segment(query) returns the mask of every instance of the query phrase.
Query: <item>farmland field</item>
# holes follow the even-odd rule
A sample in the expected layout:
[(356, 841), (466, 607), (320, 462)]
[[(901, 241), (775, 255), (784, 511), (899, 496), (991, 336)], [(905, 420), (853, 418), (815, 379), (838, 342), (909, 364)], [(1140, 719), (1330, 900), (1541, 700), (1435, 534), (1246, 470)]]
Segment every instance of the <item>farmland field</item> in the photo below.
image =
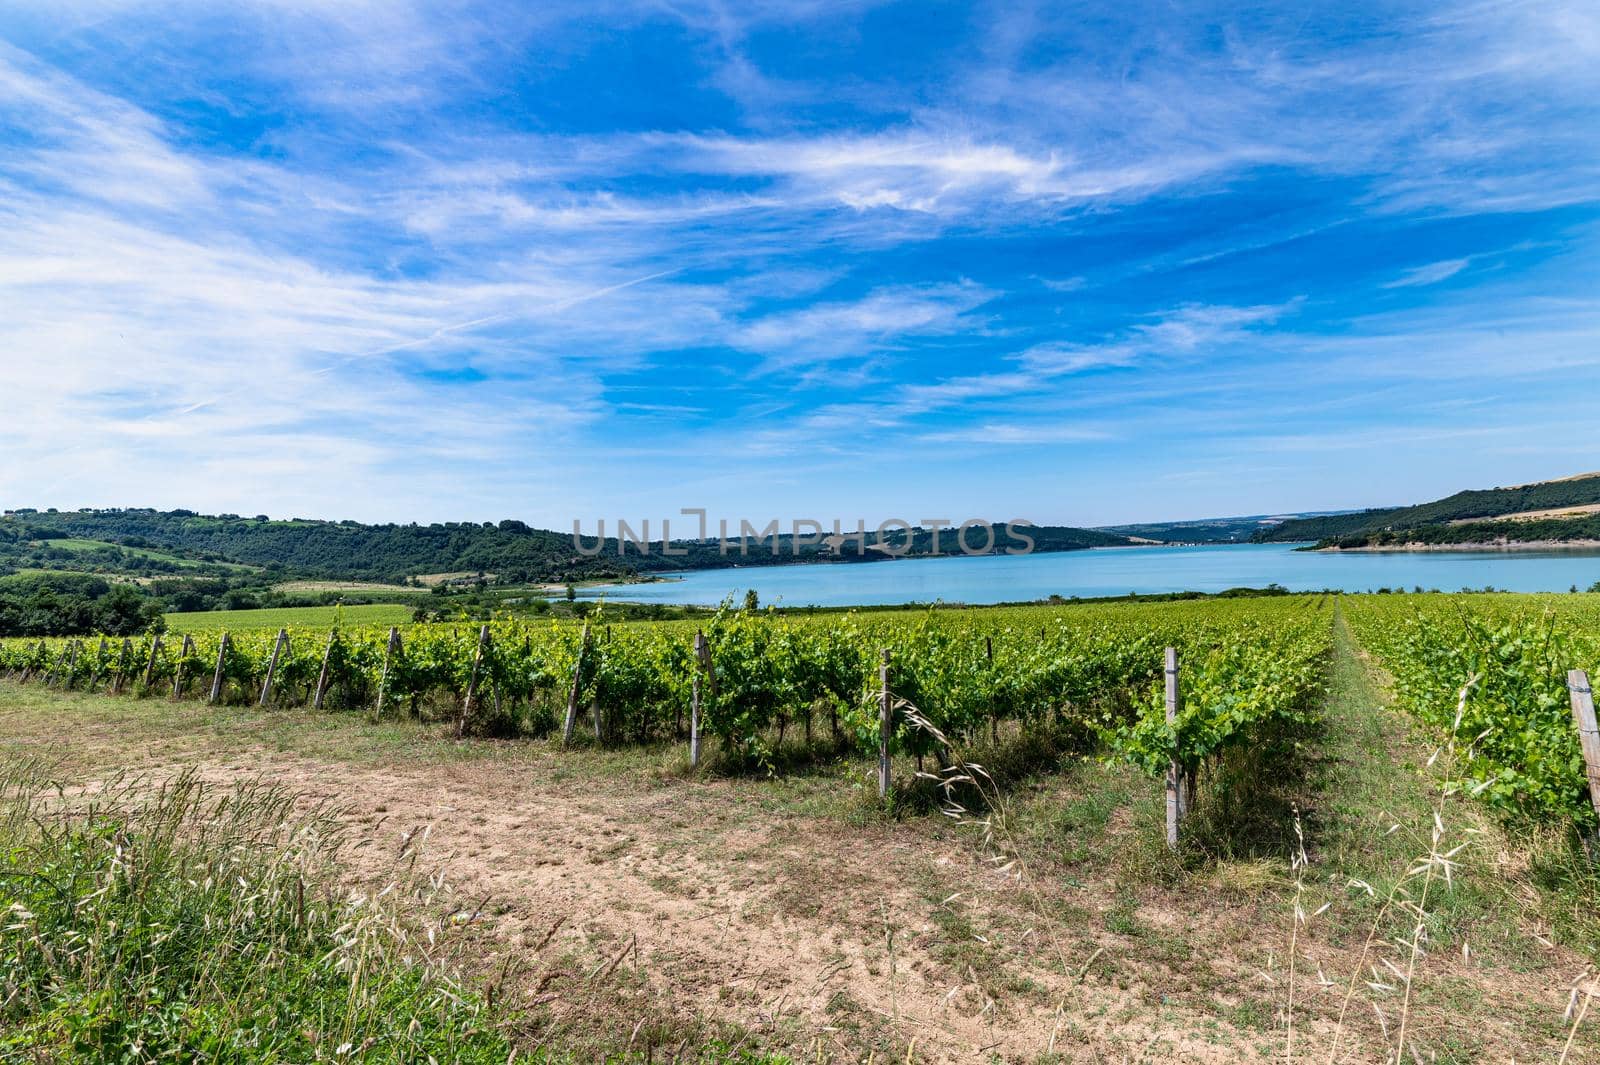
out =
[(37, 542), (42, 546), (79, 553), (111, 549), (119, 551), (130, 557), (171, 563), (181, 568), (200, 568), (205, 567), (243, 572), (252, 570), (256, 567), (232, 563), (218, 562), (203, 562), (178, 556), (168, 552), (148, 548), (132, 547), (103, 541), (80, 538), (61, 538)]
[(321, 606), (169, 613), (165, 615), (168, 630), (176, 633), (221, 631), (225, 630), (276, 629), (289, 626), (302, 627), (327, 627), (335, 624), (337, 619), (350, 626), (385, 626), (410, 624), (413, 612), (412, 608), (401, 604), (365, 604), (346, 606)]
[(315, 580), (303, 579), (282, 582), (273, 586), (274, 591), (291, 593), (322, 592), (345, 593), (378, 593), (394, 596), (428, 596), (429, 589), (377, 582), (359, 581)]
[[(868, 1061), (1391, 1060), (1399, 1037), (1424, 1061), (1555, 1060), (1574, 1034), (1573, 1061), (1590, 1059), (1595, 1043), (1567, 1012), (1572, 985), (1600, 946), (1599, 890), (1576, 838), (1589, 824), (1576, 739), (1553, 676), (1595, 665), (1600, 596), (1410, 595), (1258, 599), (804, 616), (729, 611), (697, 623), (520, 622), (402, 626), (399, 646), (386, 647), (387, 623), (345, 613), (339, 635), (305, 618), (193, 634), (193, 649), (130, 639), (123, 696), (110, 697), (120, 643), (10, 640), (1, 645), (0, 753), (15, 763), (46, 761), (69, 790), (152, 785), (188, 774), (218, 793), (252, 780), (283, 788), (297, 814), (337, 821), (339, 890), (370, 892), (424, 871), (431, 887), (408, 896), (410, 919), (435, 924), (470, 996), (463, 1033), (481, 1020), (521, 1047), (561, 1048), (576, 1060), (704, 1047), (708, 1060)], [(1177, 852), (1167, 849), (1163, 774), (1175, 762), (1196, 782)], [(877, 797), (884, 650), (889, 651), (891, 794)], [(278, 625), (289, 627), (267, 708), (255, 707)], [(1162, 647), (1178, 649), (1177, 713), (1166, 722)], [(1461, 688), (1488, 708), (1465, 729), (1456, 720)], [(696, 768), (687, 755), (696, 707), (704, 751)], [(309, 708), (325, 660), (330, 678), (322, 711)], [(216, 704), (206, 698), (219, 656), (224, 666)], [(579, 726), (562, 742), (568, 707)]]

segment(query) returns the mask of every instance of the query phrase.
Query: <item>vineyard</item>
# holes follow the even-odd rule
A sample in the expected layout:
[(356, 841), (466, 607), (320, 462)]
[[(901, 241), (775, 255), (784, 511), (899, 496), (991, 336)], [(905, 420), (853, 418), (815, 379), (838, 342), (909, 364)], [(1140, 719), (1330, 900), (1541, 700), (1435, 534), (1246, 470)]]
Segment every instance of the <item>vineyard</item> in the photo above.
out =
[[(454, 722), (460, 734), (577, 737), (608, 745), (715, 739), (725, 757), (761, 764), (791, 739), (825, 740), (868, 753), (950, 761), (951, 747), (1006, 728), (1063, 732), (1162, 775), (1174, 769), (1187, 778), (1267, 727), (1304, 715), (1313, 703), (1329, 643), (1331, 603), (1319, 597), (1201, 603), (796, 617), (724, 609), (704, 623), (617, 624), (504, 621), (483, 625), (343, 626), (317, 630), (202, 631), (118, 640), (13, 640), (0, 644), (0, 670), (16, 679), (127, 695), (342, 710)], [(1164, 674), (1164, 650), (1171, 647), (1181, 665), (1170, 716)]]
[[(622, 623), (506, 620), (489, 623), (197, 631), (121, 639), (16, 639), (0, 643), (0, 674), (61, 688), (227, 704), (291, 706), (451, 723), (459, 735), (546, 737), (611, 746), (683, 742), (695, 751), (712, 740), (723, 759), (770, 769), (780, 749), (827, 744), (869, 756), (953, 764), (957, 751), (1004, 729), (1066, 736), (1077, 749), (1123, 759), (1170, 783), (1185, 809), (1200, 778), (1232, 749), (1254, 745), (1267, 729), (1308, 720), (1320, 688), (1337, 608), (1394, 680), (1398, 704), (1431, 731), (1458, 735), (1474, 797), (1509, 817), (1598, 827), (1569, 705), (1567, 671), (1600, 664), (1597, 597), (1482, 594), (1331, 597), (1300, 596), (1224, 601), (795, 616), (725, 608), (704, 622)], [(1170, 687), (1163, 666), (1168, 647), (1180, 665)]]
[(1394, 678), (1396, 702), (1438, 735), (1455, 735), (1472, 795), (1511, 820), (1570, 824), (1592, 831), (1597, 825), (1578, 731), (1574, 726), (1568, 671), (1579, 669), (1592, 676), (1600, 662), (1600, 597), (1585, 595), (1422, 595), (1349, 598), (1344, 606), (1356, 635)]
[[(1411, 1009), (1442, 1060), (1530, 1060), (1576, 1028), (1547, 999), (1600, 944), (1593, 913), (1596, 818), (1575, 711), (1587, 690), (1567, 673), (1600, 667), (1600, 595), (1325, 595), (809, 614), (729, 609), (692, 621), (559, 620), (377, 625), (339, 613), (328, 626), (202, 629), (151, 636), (0, 640), (0, 689), (19, 751), (52, 749), (68, 734), (84, 780), (193, 765), (216, 781), (262, 773), (349, 812), (359, 874), (381, 876), (417, 833), (433, 833), (460, 894), (449, 921), (496, 917), (481, 935), (535, 961), (524, 981), (543, 1025), (590, 1015), (608, 1040), (640, 1032), (634, 1001), (605, 1014), (623, 984), (659, 979), (663, 1001), (758, 1028), (767, 1044), (811, 1061), (816, 1034), (860, 1023), (833, 1061), (865, 1060), (875, 1046), (956, 1048), (938, 1062), (1004, 1043), (1008, 1060), (1026, 1060), (1056, 1037), (1065, 1009), (1085, 1024), (1117, 1002), (1123, 1024), (1158, 1015), (1170, 1038), (1202, 1058), (1212, 1031), (1235, 1031), (1218, 1061), (1292, 1019), (1337, 1060), (1394, 1060), (1394, 1015)], [(809, 994), (791, 1033), (764, 1025), (771, 1002)], [(745, 1001), (726, 997), (750, 966), (771, 989)], [(1412, 948), (1434, 968), (1411, 1002)], [(1480, 1029), (1463, 1037), (1452, 1021), (1469, 997)], [(1447, 981), (1464, 981), (1460, 999), (1427, 1000)], [(1424, 888), (1436, 856), (1453, 882)], [(966, 828), (929, 815), (959, 803)], [(1133, 1047), (1114, 1028), (1095, 1037), (1122, 1051)], [(980, 823), (983, 845), (950, 845)], [(503, 958), (486, 954), (481, 969), (501, 974)]]

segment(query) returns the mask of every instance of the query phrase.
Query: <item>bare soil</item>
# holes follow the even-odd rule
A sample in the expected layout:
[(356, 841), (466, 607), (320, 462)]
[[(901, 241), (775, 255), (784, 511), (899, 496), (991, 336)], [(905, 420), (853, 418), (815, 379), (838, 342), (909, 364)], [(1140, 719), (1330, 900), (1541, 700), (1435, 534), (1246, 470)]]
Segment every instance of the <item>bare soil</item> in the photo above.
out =
[[(737, 1030), (751, 1045), (790, 1051), (803, 1061), (1226, 1062), (1282, 1059), (1289, 1049), (1285, 1007), (1295, 989), (1294, 1056), (1327, 1061), (1362, 936), (1302, 928), (1295, 981), (1286, 972), (1293, 908), (1287, 868), (1270, 863), (1210, 863), (1195, 871), (1162, 864), (1154, 789), (1138, 778), (1096, 767), (1046, 778), (1018, 800), (1018, 816), (1094, 803), (1097, 788), (1120, 789), (1104, 822), (1061, 830), (1089, 855), (1071, 859), (1002, 833), (987, 847), (978, 832), (930, 813), (884, 819), (864, 800), (816, 795), (864, 788), (867, 774), (845, 771), (798, 789), (759, 779), (684, 779), (643, 758), (619, 764), (594, 751), (557, 752), (542, 744), (456, 744), (429, 733), (403, 750), (366, 748), (351, 758), (329, 757), (326, 734), (298, 749), (277, 730), (263, 743), (260, 724), (278, 715), (239, 710), (231, 731), (201, 708), (142, 705), (96, 697), (51, 697), (0, 684), (0, 754), (69, 755), (63, 772), (86, 784), (127, 769), (157, 780), (192, 766), (217, 785), (264, 777), (296, 792), (304, 805), (332, 804), (352, 833), (347, 872), (353, 884), (382, 885), (410, 858), (451, 885), (460, 919), (475, 924), (481, 974), (515, 973), (503, 993), (531, 1010), (530, 1043), (583, 1025), (606, 1030), (617, 1047), (667, 1017), (683, 1032)], [(1478, 954), (1425, 959), (1426, 988), (1414, 996), (1412, 1034), (1423, 1060), (1556, 1060), (1571, 983), (1586, 961), (1569, 949), (1519, 944), (1514, 962), (1501, 962), (1487, 942)], [(1385, 1025), (1363, 996), (1342, 1027), (1339, 1061), (1388, 1060)], [(625, 995), (577, 994), (599, 977), (625, 980)]]

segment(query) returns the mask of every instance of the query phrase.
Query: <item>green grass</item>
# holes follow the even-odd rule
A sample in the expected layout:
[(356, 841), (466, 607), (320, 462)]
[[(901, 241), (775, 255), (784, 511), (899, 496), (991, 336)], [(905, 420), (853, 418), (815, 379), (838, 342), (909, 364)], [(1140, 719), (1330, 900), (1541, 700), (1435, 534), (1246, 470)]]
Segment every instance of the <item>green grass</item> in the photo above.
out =
[(108, 548), (117, 549), (132, 557), (165, 562), (186, 568), (223, 568), (243, 571), (257, 568), (235, 563), (207, 562), (186, 558), (158, 550), (127, 546), (104, 541), (79, 538), (65, 538), (35, 542), (36, 546), (57, 548), (76, 553), (85, 553)]
[(388, 596), (407, 599), (431, 596), (431, 589), (379, 582), (296, 579), (278, 583), (273, 586), (273, 591), (292, 594), (319, 593), (333, 593), (358, 596)]
[(345, 625), (402, 625), (411, 623), (413, 610), (404, 604), (368, 604), (349, 606), (325, 606), (169, 613), (165, 615), (168, 631), (178, 633), (220, 630), (239, 631), (254, 629), (274, 629), (292, 627), (327, 627), (337, 621)]
[[(1381, 903), (1423, 852), (1436, 806), (1451, 829), (1478, 832), (1453, 880), (1427, 898), (1427, 924), (1437, 962), (1416, 981), (1415, 1006), (1441, 1061), (1503, 1060), (1563, 1038), (1559, 1011), (1528, 1007), (1543, 990), (1571, 977), (1533, 930), (1594, 957), (1599, 883), (1563, 840), (1511, 838), (1468, 799), (1438, 796), (1440, 768), (1426, 765), (1435, 740), (1387, 701), (1384, 673), (1372, 667), (1340, 617), (1336, 617), (1328, 687), (1313, 727), (1293, 732), (1243, 765), (1261, 784), (1228, 810), (1215, 803), (1219, 781), (1208, 777), (1183, 856), (1174, 858), (1163, 847), (1160, 785), (1134, 768), (1003, 730), (1001, 743), (967, 752), (1001, 778), (1005, 800), (995, 829), (1006, 851), (1025, 861), (1026, 907), (977, 906), (965, 865), (907, 865), (905, 877), (927, 912), (921, 947), (942, 980), (969, 982), (1000, 1002), (1034, 1003), (1037, 973), (1066, 967), (1090, 1001), (1103, 989), (1151, 988), (1205, 1020), (1253, 1031), (1273, 1031), (1279, 1005), (1249, 977), (1287, 950), (1295, 876), (1288, 865), (1295, 809), (1302, 819), (1310, 863), (1304, 874), (1302, 959), (1314, 955), (1340, 990), (1303, 998), (1300, 1024), (1331, 1026), (1346, 978), (1369, 973), (1372, 958), (1355, 965), (1369, 930), (1390, 946), (1410, 935), (1409, 913)], [(676, 807), (700, 839), (786, 820), (831, 822), (832, 833), (874, 833), (945, 855), (972, 846), (973, 828), (949, 829), (897, 759), (902, 795), (888, 816), (872, 795), (870, 762), (859, 757), (799, 750), (793, 728), (775, 778), (723, 763), (714, 745), (696, 788), (686, 787), (682, 744), (562, 751), (554, 739), (453, 742), (448, 720), (369, 722), (361, 715), (112, 698), (0, 682), (0, 756), (51, 748), (70, 722), (74, 765), (126, 765), (132, 736), (150, 765), (215, 762), (224, 752), (280, 750), (328, 761), (419, 767), (476, 761), (581, 792), (662, 792), (661, 808)], [(765, 911), (799, 923), (837, 920), (829, 906), (855, 889), (831, 870), (794, 878), (764, 901)], [(533, 1061), (600, 1060), (634, 1030), (640, 1012), (591, 1045), (582, 1031), (562, 1029), (548, 1044), (585, 1053)], [(874, 1041), (883, 1019), (840, 1006), (835, 1021), (858, 1048)], [(1358, 1023), (1368, 1039), (1382, 1036), (1370, 1008)], [(912, 944), (919, 922), (901, 921), (894, 934)], [(267, 617), (304, 611), (252, 611), (230, 616)], [(1374, 887), (1376, 899), (1351, 887), (1357, 879)]]
[(76, 552), (93, 550), (119, 546), (109, 542), (77, 538), (67, 538), (55, 540), (35, 542), (42, 546), (49, 546)]
[[(470, 927), (454, 937), (451, 922), (424, 921), (429, 911), (449, 909), (454, 896), (396, 862), (397, 893), (352, 893), (337, 882), (348, 832), (325, 813), (298, 814), (295, 794), (257, 781), (214, 790), (190, 772), (154, 790), (144, 778), (114, 779), (86, 805), (61, 809), (66, 799), (29, 761), (16, 760), (0, 776), (0, 975), (0, 1061), (107, 1062), (197, 1061), (502, 1063), (512, 1059), (513, 1042), (537, 1029), (545, 1032), (519, 1058), (548, 1065), (651, 1061), (651, 1047), (679, 1045), (683, 1061), (711, 1065), (784, 1065), (789, 1059), (748, 1049), (738, 1029), (703, 1034), (659, 1019), (635, 1048), (636, 1018), (617, 998), (628, 991), (623, 974), (589, 988), (596, 1002), (619, 1006), (602, 1037), (573, 1029), (550, 1039), (549, 1019), (491, 1002), (501, 979), (487, 984), (468, 959), (478, 942)], [(562, 959), (587, 970), (592, 957)]]
[[(1441, 755), (1428, 764), (1441, 740), (1389, 704), (1381, 686), (1386, 676), (1365, 658), (1342, 616), (1337, 617), (1329, 689), (1321, 710), (1325, 726), (1308, 779), (1309, 791), (1302, 804), (1307, 840), (1318, 882), (1311, 889), (1314, 903), (1335, 902), (1327, 918), (1337, 934), (1358, 935), (1370, 928), (1382, 901), (1411, 866), (1429, 851), (1429, 834), (1436, 808), (1459, 842), (1467, 841), (1456, 877), (1430, 901), (1430, 930), (1440, 950), (1459, 950), (1461, 942), (1495, 943), (1506, 960), (1523, 963), (1543, 950), (1528, 930), (1535, 925), (1557, 929), (1560, 939), (1592, 955), (1600, 946), (1600, 923), (1590, 916), (1600, 883), (1561, 832), (1498, 822), (1484, 806), (1461, 795), (1439, 796), (1448, 759)], [(1528, 864), (1514, 874), (1493, 859), (1497, 851)], [(1374, 895), (1348, 891), (1348, 883), (1357, 878), (1373, 886)]]
[(0, 1059), (76, 1062), (181, 1060), (505, 1062), (511, 1050), (481, 1001), (436, 964), (426, 963), (399, 916), (382, 903), (355, 904), (330, 878), (341, 835), (336, 824), (297, 818), (290, 794), (251, 784), (213, 796), (190, 774), (153, 793), (134, 784), (115, 785), (86, 810), (47, 816), (37, 797), (45, 781), (26, 764), (0, 779), (0, 905), (8, 911), (0, 935), (0, 968), (10, 992), (0, 1006)]

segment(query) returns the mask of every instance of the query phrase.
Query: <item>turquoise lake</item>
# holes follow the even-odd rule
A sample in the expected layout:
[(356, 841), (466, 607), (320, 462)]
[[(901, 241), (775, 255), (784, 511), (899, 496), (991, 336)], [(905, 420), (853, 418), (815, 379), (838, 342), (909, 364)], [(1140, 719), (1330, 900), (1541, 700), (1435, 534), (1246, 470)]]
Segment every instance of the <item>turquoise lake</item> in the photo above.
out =
[(763, 605), (816, 606), (875, 605), (939, 601), (978, 604), (1044, 599), (1052, 595), (1093, 597), (1185, 591), (1216, 592), (1235, 587), (1262, 587), (1275, 583), (1295, 591), (1336, 590), (1355, 592), (1398, 587), (1450, 591), (1489, 586), (1508, 591), (1565, 591), (1574, 585), (1583, 590), (1600, 580), (1600, 551), (1323, 553), (1295, 551), (1292, 544), (1112, 548), (1021, 556), (951, 557), (862, 563), (740, 567), (692, 572), (671, 581), (587, 588), (581, 597), (711, 606), (754, 587)]

